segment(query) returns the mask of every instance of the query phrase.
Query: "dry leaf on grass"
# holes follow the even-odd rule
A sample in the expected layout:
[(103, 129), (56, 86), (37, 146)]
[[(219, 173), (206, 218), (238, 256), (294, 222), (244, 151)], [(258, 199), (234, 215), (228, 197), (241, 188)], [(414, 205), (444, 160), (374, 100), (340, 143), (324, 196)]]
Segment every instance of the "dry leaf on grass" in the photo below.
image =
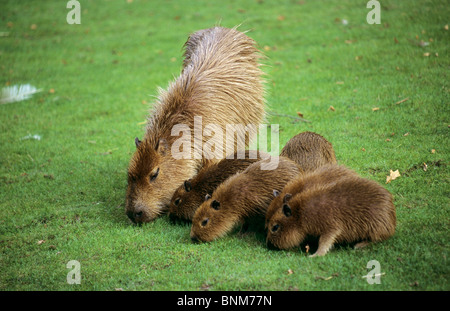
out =
[(291, 269), (288, 269), (287, 274), (290, 275), (294, 273)]
[(45, 240), (40, 240), (36, 243), (39, 245), (43, 244), (44, 242), (45, 244)]
[(386, 179), (386, 183), (390, 183), (391, 181), (396, 179), (397, 178), (401, 176), (398, 169), (395, 171), (390, 170), (390, 174)]

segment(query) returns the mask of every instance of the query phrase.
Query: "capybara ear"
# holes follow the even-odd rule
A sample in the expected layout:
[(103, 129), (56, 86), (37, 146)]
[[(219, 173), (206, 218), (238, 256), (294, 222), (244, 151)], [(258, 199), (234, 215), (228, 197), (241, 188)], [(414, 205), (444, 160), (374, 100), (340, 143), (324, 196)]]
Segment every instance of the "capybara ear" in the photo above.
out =
[(204, 202), (205, 201), (206, 201), (210, 199), (211, 197), (211, 195), (207, 194), (206, 194)]
[(276, 197), (280, 195), (280, 192), (279, 191), (274, 189), (273, 192), (273, 196)]
[(291, 199), (292, 195), (293, 194), (288, 193), (284, 196), (283, 201), (283, 203), (286, 203)]
[(184, 187), (186, 192), (192, 191), (191, 190), (192, 188), (191, 183), (191, 179), (184, 181)]
[(216, 210), (218, 210), (220, 207), (220, 202), (219, 202), (215, 200), (214, 199), (211, 203), (211, 207)]
[(289, 205), (285, 204), (283, 206), (283, 212), (286, 217), (290, 217), (292, 215), (292, 211)]
[(137, 149), (141, 143), (141, 142), (138, 138), (137, 136), (135, 139), (135, 144)]
[(166, 140), (166, 139), (163, 138), (159, 140), (155, 148), (155, 150), (159, 153), (164, 156), (168, 150), (168, 144)]

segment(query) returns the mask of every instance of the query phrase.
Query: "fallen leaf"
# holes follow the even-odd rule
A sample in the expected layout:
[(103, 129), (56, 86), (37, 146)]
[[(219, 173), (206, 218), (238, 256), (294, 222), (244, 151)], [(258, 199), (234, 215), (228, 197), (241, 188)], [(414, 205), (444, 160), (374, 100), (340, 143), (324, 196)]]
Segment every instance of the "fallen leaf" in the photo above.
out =
[(264, 50), (266, 51), (270, 51), (271, 50), (270, 46), (266, 46), (268, 45), (264, 46)]
[(335, 108), (332, 106), (330, 106), (328, 110), (335, 111)]
[(391, 139), (387, 138), (389, 139), (384, 140), (387, 142), (391, 142)]
[(386, 179), (386, 183), (390, 183), (391, 181), (396, 179), (397, 178), (401, 176), (398, 169), (395, 171), (390, 170), (390, 174)]
[(45, 240), (40, 240), (36, 243), (39, 245), (43, 244), (44, 242), (45, 244)]
[(297, 111), (297, 115), (302, 118), (303, 118), (303, 114), (301, 112)]
[(124, 291), (124, 289), (122, 288), (115, 288), (115, 291)]
[(55, 92), (55, 91), (52, 87), (49, 91), (49, 93), (54, 94)]
[(427, 171), (428, 167), (426, 163), (424, 161), (423, 166), (423, 170), (426, 171)]
[(431, 153), (433, 154), (437, 151), (435, 149), (431, 149)]
[(33, 30), (37, 29), (37, 25), (36, 24), (32, 24), (30, 27), (31, 30)]
[(437, 57), (440, 55), (436, 52), (435, 55)]
[(444, 26), (445, 31), (446, 30), (449, 30), (449, 25), (448, 24)]
[(405, 137), (409, 135), (409, 132), (406, 133), (402, 135), (405, 136)]
[(373, 110), (371, 111), (377, 111), (381, 108), (376, 107), (371, 109)]
[(294, 273), (291, 269), (288, 269), (287, 274), (290, 275)]
[(365, 148), (361, 148), (361, 151), (365, 152), (367, 150)]
[(423, 56), (428, 57), (431, 55), (429, 54), (431, 53), (427, 52), (423, 54)]

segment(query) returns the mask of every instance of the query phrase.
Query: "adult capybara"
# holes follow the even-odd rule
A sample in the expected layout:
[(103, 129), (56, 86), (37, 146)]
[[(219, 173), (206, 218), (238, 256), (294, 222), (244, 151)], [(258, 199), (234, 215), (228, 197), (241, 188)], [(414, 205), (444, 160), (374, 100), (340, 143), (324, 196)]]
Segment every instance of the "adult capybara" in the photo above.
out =
[(203, 203), (206, 194), (210, 194), (223, 182), (229, 177), (246, 169), (251, 164), (261, 160), (260, 153), (254, 150), (255, 157), (251, 159), (250, 151), (246, 150), (243, 159), (239, 158), (238, 153), (235, 153), (231, 159), (227, 158), (221, 160), (217, 162), (211, 162), (203, 167), (196, 176), (191, 179), (187, 180), (177, 189), (172, 197), (169, 209), (169, 216), (171, 220), (178, 220), (191, 221), (197, 208)]
[[(204, 163), (211, 161), (217, 161), (217, 157), (205, 156), (203, 148), (206, 141), (217, 150), (222, 150), (218, 147), (224, 145), (224, 139), (218, 135), (203, 135), (204, 128), (211, 124), (225, 133), (227, 124), (253, 125), (258, 126), (264, 118), (264, 92), (262, 74), (259, 63), (261, 55), (255, 46), (255, 42), (242, 32), (221, 27), (215, 27), (192, 34), (186, 43), (185, 58), (181, 75), (169, 85), (167, 90), (161, 91), (150, 114), (145, 135), (142, 140), (135, 139), (137, 149), (131, 159), (128, 170), (128, 185), (126, 195), (126, 214), (135, 223), (149, 222), (166, 211), (173, 193), (184, 181), (193, 177)], [(240, 141), (247, 143), (245, 131), (237, 131), (235, 145)], [(192, 133), (199, 132), (201, 137), (197, 139)], [(225, 157), (225, 147), (223, 154), (220, 158)]]
[(298, 134), (289, 140), (281, 151), (280, 156), (284, 156), (289, 158), (299, 164), (303, 171), (308, 172), (312, 171), (325, 164), (337, 164), (335, 153), (331, 143), (326, 140), (325, 138), (318, 134), (313, 132), (303, 132)]
[[(396, 223), (396, 213), (392, 196), (387, 190), (375, 182), (358, 176), (349, 170), (349, 174), (340, 177), (327, 184), (326, 179), (334, 173), (330, 170), (320, 170), (300, 176), (281, 192), (280, 197), (283, 198), (281, 203), (268, 221), (267, 244), (282, 249), (287, 249), (300, 245), (307, 235), (319, 237), (319, 243), (317, 251), (312, 256), (324, 256), (334, 244), (345, 242), (349, 243), (358, 242), (355, 247), (361, 246), (371, 242), (378, 242), (388, 238), (394, 234)], [(291, 191), (296, 188), (301, 190), (298, 192)], [(294, 185), (297, 181), (301, 186)]]
[(259, 161), (250, 165), (247, 169), (230, 177), (217, 187), (210, 197), (209, 193), (202, 204), (196, 211), (193, 218), (191, 232), (190, 234), (192, 241), (211, 241), (224, 235), (232, 230), (235, 225), (250, 221), (256, 217), (260, 218), (263, 225), (265, 213), (273, 197), (273, 189), (283, 189), (287, 182), (303, 172), (296, 163), (289, 159), (284, 157), (279, 157), (278, 164), (271, 169), (261, 169), (263, 162), (267, 162), (267, 159)]

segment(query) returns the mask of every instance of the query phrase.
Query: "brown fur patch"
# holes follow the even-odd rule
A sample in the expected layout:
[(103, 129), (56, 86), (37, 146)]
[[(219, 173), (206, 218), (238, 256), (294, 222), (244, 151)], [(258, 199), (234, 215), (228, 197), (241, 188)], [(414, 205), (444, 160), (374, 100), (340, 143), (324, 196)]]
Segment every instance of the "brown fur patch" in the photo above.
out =
[(206, 194), (212, 194), (217, 187), (229, 177), (244, 170), (250, 165), (260, 160), (261, 159), (258, 152), (256, 152), (256, 159), (250, 159), (249, 151), (245, 151), (245, 159), (238, 159), (237, 153), (234, 154), (233, 159), (223, 159), (218, 162), (212, 163), (204, 166), (195, 177), (187, 181), (188, 188), (187, 192), (184, 183), (177, 189), (172, 197), (169, 209), (169, 215), (172, 220), (180, 219), (187, 221), (191, 221), (197, 208), (202, 204), (205, 198)]
[[(213, 193), (211, 198), (201, 204), (195, 213), (192, 223), (191, 238), (203, 241), (211, 241), (226, 234), (236, 225), (255, 217), (264, 217), (266, 210), (273, 198), (273, 189), (277, 189), (281, 190), (287, 182), (302, 172), (296, 163), (284, 157), (279, 157), (278, 167), (273, 170), (261, 170), (261, 162), (266, 160), (259, 161), (251, 165), (241, 173), (233, 175), (220, 185)], [(214, 201), (219, 202), (220, 205), (218, 209), (213, 208)]]
[(298, 134), (289, 140), (281, 151), (280, 155), (287, 157), (296, 162), (306, 172), (313, 171), (319, 167), (326, 164), (337, 164), (335, 153), (331, 143), (326, 140), (325, 138), (318, 134), (313, 132), (303, 132)]
[[(235, 124), (253, 124), (257, 126), (264, 120), (264, 93), (262, 73), (258, 62), (261, 56), (255, 46), (255, 42), (243, 33), (233, 29), (215, 27), (210, 29), (202, 30), (190, 36), (186, 44), (184, 67), (180, 76), (165, 90), (161, 90), (149, 117), (145, 136), (130, 161), (128, 172), (129, 177), (126, 198), (126, 212), (132, 221), (138, 223), (151, 221), (165, 211), (175, 190), (186, 180), (193, 177), (207, 160), (192, 158), (197, 144), (192, 144), (191, 158), (178, 160), (171, 156), (171, 146), (179, 137), (170, 135), (175, 124), (186, 124), (190, 129), (193, 136), (195, 115), (202, 117), (202, 129), (209, 124), (217, 124), (226, 132), (226, 123)], [(245, 133), (238, 133), (237, 140), (247, 142)], [(202, 144), (213, 138), (203, 135)], [(157, 178), (150, 180), (158, 168), (159, 172)], [(214, 137), (218, 143), (224, 144), (225, 138), (221, 141)]]
[[(375, 242), (385, 240), (394, 234), (396, 223), (396, 214), (392, 196), (388, 191), (375, 182), (358, 176), (353, 172), (343, 167), (331, 167), (304, 175), (291, 182), (280, 194), (281, 199), (289, 192), (292, 196), (286, 203), (272, 202), (278, 207), (270, 206), (275, 210), (267, 221), (268, 225), (267, 242), (278, 248), (284, 249), (298, 246), (307, 235), (319, 236), (319, 247), (315, 255), (324, 255), (334, 243), (365, 241), (371, 241)], [(286, 216), (284, 204), (292, 211), (290, 216)], [(333, 171), (338, 171), (339, 177), (333, 177)], [(349, 174), (345, 174), (346, 169)], [(330, 178), (332, 182), (327, 182)]]

